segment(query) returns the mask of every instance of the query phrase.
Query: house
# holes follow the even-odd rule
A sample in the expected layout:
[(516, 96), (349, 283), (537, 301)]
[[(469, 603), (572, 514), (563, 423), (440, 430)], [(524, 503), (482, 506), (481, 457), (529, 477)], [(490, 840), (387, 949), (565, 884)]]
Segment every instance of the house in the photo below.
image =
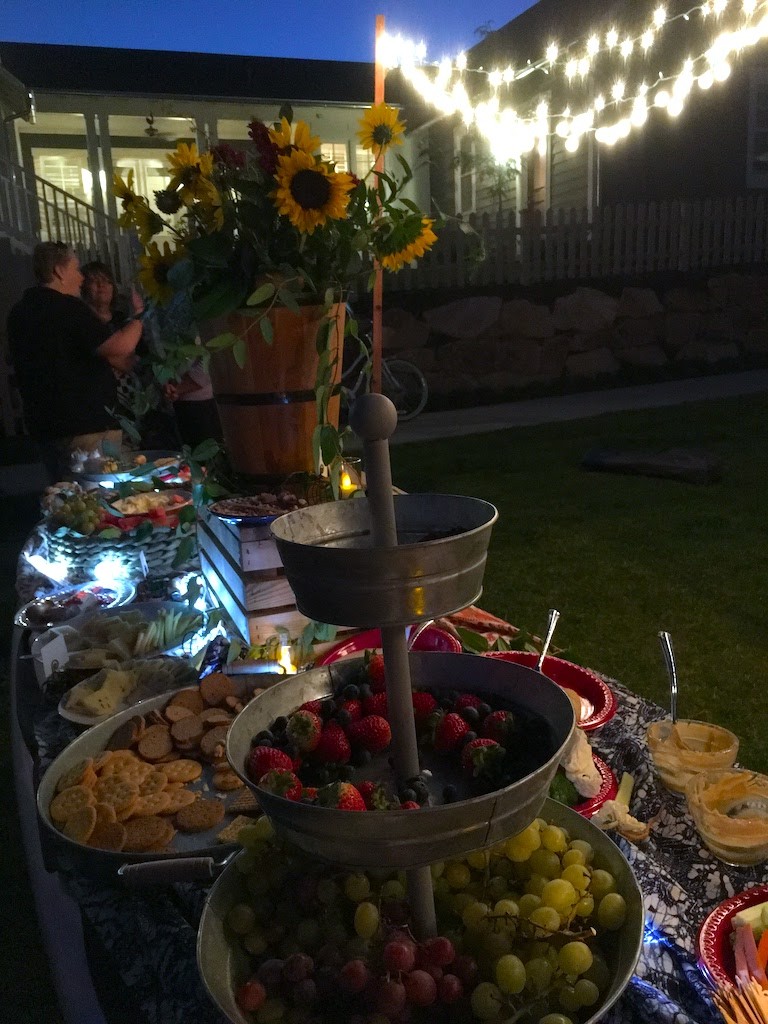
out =
[[(763, 41), (729, 57), (726, 82), (699, 77), (708, 65), (702, 57), (720, 31), (738, 29), (748, 20), (741, 3), (728, 3), (720, 15), (686, 0), (671, 0), (663, 5), (664, 23), (653, 23), (659, 0), (582, 0), (578, 5), (560, 0), (541, 0), (506, 25), (489, 34), (468, 53), (465, 85), (474, 104), (489, 95), (488, 76), (476, 71), (515, 68), (515, 80), (498, 88), (499, 103), (533, 119), (539, 103), (548, 104), (549, 137), (506, 168), (493, 164), (489, 146), (474, 127), (466, 128), (458, 115), (436, 118), (418, 129), (431, 154), (433, 198), (446, 213), (463, 215), (529, 210), (594, 209), (618, 204), (758, 195), (768, 191), (768, 44)], [(612, 91), (622, 81), (628, 98), (647, 86), (647, 122), (612, 145), (599, 144), (593, 130), (585, 135), (575, 153), (568, 150), (567, 137), (556, 131), (564, 113), (590, 110), (601, 93), (607, 104), (593, 126), (611, 123), (631, 113), (629, 101), (612, 105)], [(691, 90), (682, 112), (676, 115), (674, 104), (656, 108), (652, 98), (662, 90), (669, 93), (687, 58), (693, 58)], [(599, 47), (586, 74), (566, 73), (567, 62), (583, 60), (594, 35)], [(556, 42), (559, 52), (554, 65), (546, 59), (547, 48)], [(632, 55), (622, 56), (622, 43), (633, 39)], [(610, 49), (605, 38), (615, 28), (619, 38)], [(644, 33), (651, 29), (654, 42), (646, 50)]]

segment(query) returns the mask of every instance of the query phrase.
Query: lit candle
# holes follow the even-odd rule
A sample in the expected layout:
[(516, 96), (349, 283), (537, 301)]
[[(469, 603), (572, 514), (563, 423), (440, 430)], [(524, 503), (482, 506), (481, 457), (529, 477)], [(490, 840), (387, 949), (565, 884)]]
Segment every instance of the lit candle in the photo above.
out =
[(350, 498), (356, 491), (360, 489), (361, 483), (359, 468), (360, 464), (360, 458), (351, 458), (344, 461), (341, 470), (339, 481), (340, 494), (342, 498)]

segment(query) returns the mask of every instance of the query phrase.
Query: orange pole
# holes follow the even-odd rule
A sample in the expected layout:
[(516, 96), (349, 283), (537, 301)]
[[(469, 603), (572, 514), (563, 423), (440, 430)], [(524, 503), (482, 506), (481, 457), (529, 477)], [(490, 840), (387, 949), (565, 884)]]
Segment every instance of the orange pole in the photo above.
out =
[[(381, 393), (382, 324), (383, 298), (383, 270), (377, 261), (374, 270), (372, 325), (372, 372), (371, 385), (373, 392)], [(385, 94), (385, 69), (380, 59), (380, 42), (384, 32), (384, 15), (376, 15), (375, 46), (374, 104), (383, 103)], [(373, 168), (377, 174), (384, 170), (384, 156), (380, 150)]]

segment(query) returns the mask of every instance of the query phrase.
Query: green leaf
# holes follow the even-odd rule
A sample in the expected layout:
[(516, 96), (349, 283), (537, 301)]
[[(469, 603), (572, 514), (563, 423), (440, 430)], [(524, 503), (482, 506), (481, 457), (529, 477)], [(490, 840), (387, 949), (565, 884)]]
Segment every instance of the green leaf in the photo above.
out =
[(117, 539), (124, 534), (119, 528), (110, 526), (99, 532), (97, 535), (100, 539), (109, 540)]
[(195, 536), (186, 536), (180, 543), (172, 563), (173, 568), (181, 566), (190, 560), (194, 555), (197, 548)]
[(273, 340), (273, 329), (272, 322), (267, 317), (263, 317), (259, 322), (260, 331), (264, 340), (267, 344), (272, 344)]
[(463, 647), (467, 652), (480, 654), (489, 651), (489, 645), (487, 639), (480, 634), (462, 627), (457, 627), (457, 631)]
[(266, 282), (261, 285), (247, 298), (246, 303), (249, 306), (254, 306), (262, 304), (266, 302), (274, 296), (276, 291), (275, 285), (271, 282)]
[(197, 462), (204, 463), (214, 458), (221, 451), (221, 447), (218, 441), (213, 438), (208, 438), (197, 445), (191, 452), (191, 458)]
[(224, 268), (228, 266), (233, 254), (233, 246), (231, 237), (221, 231), (191, 239), (187, 244), (187, 249), (196, 263), (218, 268)]
[(136, 541), (141, 541), (146, 539), (153, 534), (153, 523), (149, 520), (145, 520), (136, 527), (132, 535)]
[(300, 310), (300, 306), (293, 293), (289, 288), (282, 288), (278, 290), (278, 299), (281, 304), (294, 313), (298, 313)]
[(193, 312), (197, 322), (204, 322), (232, 311), (242, 305), (248, 290), (241, 281), (231, 275), (220, 279), (193, 303)]
[(232, 349), (233, 356), (238, 366), (242, 369), (246, 363), (247, 355), (247, 346), (244, 338), (238, 338)]
[(238, 638), (231, 638), (227, 652), (226, 663), (231, 664), (238, 659), (243, 649), (243, 644)]
[(238, 336), (231, 332), (224, 332), (205, 342), (205, 346), (211, 351), (219, 351), (235, 345), (238, 340)]
[(278, 116), (280, 119), (285, 118), (291, 125), (293, 118), (293, 108), (289, 102), (284, 102), (279, 109)]
[(196, 519), (196, 511), (193, 505), (190, 504), (182, 507), (178, 512), (178, 518), (180, 523), (193, 523)]

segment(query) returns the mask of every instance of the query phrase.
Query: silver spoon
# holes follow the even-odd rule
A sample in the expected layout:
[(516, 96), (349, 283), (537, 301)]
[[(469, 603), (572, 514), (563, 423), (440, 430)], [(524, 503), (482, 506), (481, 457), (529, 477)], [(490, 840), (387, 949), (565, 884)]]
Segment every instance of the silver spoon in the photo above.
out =
[(554, 609), (550, 609), (548, 615), (548, 624), (546, 634), (536, 666), (537, 671), (541, 672), (543, 663), (551, 642), (560, 614), (558, 610)]
[(670, 634), (665, 631), (660, 631), (658, 635), (669, 679), (670, 687), (670, 707), (671, 719), (673, 726), (677, 721), (677, 706), (678, 686), (676, 664)]

